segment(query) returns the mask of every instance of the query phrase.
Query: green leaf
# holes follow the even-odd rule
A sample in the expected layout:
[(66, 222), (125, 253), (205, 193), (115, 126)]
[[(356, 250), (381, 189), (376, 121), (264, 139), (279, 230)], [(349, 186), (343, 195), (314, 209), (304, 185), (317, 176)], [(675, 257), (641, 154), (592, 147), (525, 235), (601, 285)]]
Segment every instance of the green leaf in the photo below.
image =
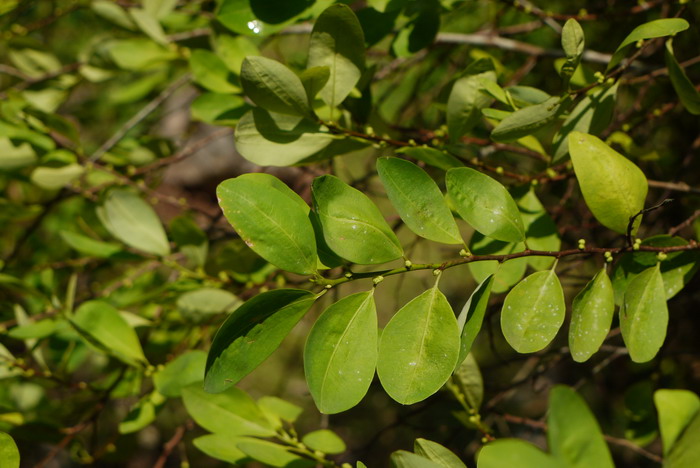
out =
[(298, 274), (310, 274), (316, 271), (317, 261), (316, 245), (313, 228), (308, 218), (307, 213), (292, 196), (245, 174), (236, 178), (223, 181), (217, 188), (217, 198), (226, 218), (250, 248), (262, 257), (279, 268)]
[(167, 45), (169, 41), (164, 32), (162, 27), (156, 18), (148, 11), (138, 8), (130, 8), (128, 12), (131, 18), (138, 27), (142, 31), (157, 43), (164, 45)]
[(459, 141), (462, 136), (469, 134), (474, 127), (482, 118), (481, 110), (489, 105), (492, 101), (491, 97), (481, 91), (484, 89), (482, 82), (485, 80), (495, 82), (496, 80), (496, 73), (491, 70), (480, 73), (459, 78), (454, 84), (450, 93), (447, 103), (447, 111), (446, 116), (449, 138), (454, 142)]
[(452, 382), (457, 388), (470, 408), (478, 412), (483, 400), (484, 388), (483, 378), (478, 365), (472, 353), (469, 353), (465, 359), (456, 368), (452, 377)]
[(150, 15), (159, 20), (171, 14), (177, 5), (178, 0), (143, 0), (143, 7)]
[(216, 53), (230, 71), (238, 75), (241, 73), (242, 64), (245, 58), (249, 56), (255, 56), (260, 55), (259, 49), (251, 40), (244, 36), (233, 36), (226, 34), (220, 34), (216, 39)]
[(407, 226), (416, 234), (427, 239), (447, 244), (463, 244), (459, 230), (442, 193), (432, 178), (423, 170), (411, 162), (397, 158), (379, 158), (377, 162), (377, 170), (380, 178), (387, 192), (389, 199)]
[(162, 406), (165, 401), (164, 396), (155, 391), (140, 399), (137, 403), (132, 406), (124, 419), (118, 424), (118, 430), (120, 434), (127, 434), (137, 432), (151, 424), (156, 418), (158, 409)]
[(598, 423), (583, 399), (574, 390), (562, 385), (557, 385), (550, 390), (548, 420), (548, 445), (553, 456), (558, 459), (563, 466), (574, 468), (589, 468), (593, 466), (600, 468), (614, 468), (614, 464)]
[(654, 358), (663, 344), (666, 335), (668, 320), (668, 312), (663, 281), (658, 263), (657, 265), (644, 271), (634, 278), (628, 285), (620, 312), (620, 324), (622, 336), (633, 362), (646, 362)]
[(343, 452), (346, 450), (346, 446), (343, 440), (336, 434), (332, 431), (325, 429), (314, 431), (303, 436), (302, 443), (314, 451), (319, 451), (328, 454), (338, 454)]
[(326, 66), (318, 66), (309, 68), (300, 74), (300, 78), (307, 94), (308, 100), (313, 101), (318, 93), (325, 87), (329, 80), (330, 76), (330, 69)]
[(335, 136), (327, 132), (326, 128), (309, 120), (298, 117), (270, 113), (260, 108), (256, 108), (242, 116), (235, 130), (236, 149), (248, 160), (256, 164), (264, 166), (289, 166), (299, 163), (325, 148), (336, 140)]
[(287, 447), (268, 441), (256, 439), (244, 439), (246, 440), (236, 442), (236, 446), (247, 455), (255, 460), (267, 465), (274, 467), (283, 467), (308, 468), (316, 466), (316, 462), (312, 460), (301, 457), (289, 451)]
[(195, 383), (202, 381), (204, 377), (204, 372), (207, 356), (205, 352), (198, 350), (192, 350), (186, 352), (169, 362), (160, 370), (153, 377), (154, 386), (159, 393), (167, 397), (180, 397), (183, 388)]
[(700, 457), (700, 413), (696, 413), (693, 419), (686, 427), (683, 433), (673, 447), (669, 455), (665, 459), (664, 468), (695, 468)]
[(534, 105), (517, 110), (503, 119), (494, 129), (491, 133), (491, 138), (495, 141), (503, 142), (508, 141), (512, 141), (532, 134), (538, 130), (548, 125), (558, 118), (558, 116), (568, 109), (570, 100), (567, 98), (563, 99), (555, 96), (540, 104)]
[(530, 468), (562, 468), (561, 462), (542, 451), (530, 443), (517, 439), (499, 439), (484, 446), (478, 454), (477, 463), (477, 468), (502, 468), (507, 467)]
[[(472, 275), (477, 282), (483, 282), (490, 275), (494, 276), (492, 288), (492, 292), (496, 293), (500, 293), (508, 291), (525, 275), (529, 259), (526, 257), (522, 257), (508, 260), (502, 263), (494, 260), (473, 262), (468, 263), (468, 267)], [(469, 249), (475, 255), (501, 255), (519, 252), (524, 250), (524, 244), (520, 243), (508, 243), (491, 239), (475, 232), (470, 240)]]
[(561, 36), (562, 47), (567, 59), (575, 62), (575, 66), (573, 68), (575, 69), (584, 50), (585, 40), (583, 31), (579, 23), (574, 19), (568, 19), (562, 29)]
[(402, 27), (398, 32), (392, 45), (392, 50), (397, 57), (406, 58), (422, 49), (431, 45), (435, 39), (440, 27), (440, 19), (439, 8), (431, 2), (421, 2), (419, 12), (417, 17)]
[(242, 390), (232, 386), (222, 393), (211, 394), (202, 389), (200, 384), (195, 384), (182, 389), (182, 398), (188, 413), (200, 426), (211, 432), (229, 437), (244, 436), (270, 437), (275, 435), (275, 432), (252, 398)]
[(308, 386), (316, 405), (322, 413), (330, 414), (342, 412), (358, 404), (367, 392), (372, 380), (377, 360), (377, 319), (373, 290), (346, 296), (325, 310), (313, 326), (307, 340), (304, 352), (304, 368)]
[[(673, 297), (687, 284), (691, 281), (700, 266), (700, 255), (693, 251), (682, 251), (667, 253), (667, 259), (661, 263), (661, 273), (664, 284), (664, 289), (667, 301)], [(633, 278), (646, 269), (657, 264), (658, 260), (655, 252), (634, 251), (631, 255), (624, 255), (616, 265), (612, 275), (612, 281), (615, 297), (616, 305), (622, 305), (625, 291)], [(687, 241), (681, 238), (664, 235), (657, 235), (646, 239), (640, 244), (644, 246), (667, 247), (687, 245)]]
[(658, 417), (658, 423), (662, 441), (664, 457), (672, 451), (675, 444), (682, 435), (684, 431), (696, 415), (700, 414), (700, 398), (693, 392), (686, 390), (659, 389), (654, 394), (654, 402), (657, 409)]
[(127, 39), (110, 41), (106, 47), (113, 61), (119, 68), (127, 70), (142, 70), (154, 67), (168, 61), (178, 58), (178, 54), (174, 51), (146, 38)]
[(38, 160), (36, 153), (30, 144), (26, 142), (22, 142), (16, 146), (13, 143), (7, 136), (0, 136), (0, 170), (7, 171), (22, 168), (33, 164)]
[(399, 450), (392, 453), (390, 459), (392, 467), (397, 468), (441, 468), (441, 465), (429, 459), (419, 455), (402, 450)]
[(627, 45), (628, 46), (639, 41), (666, 36), (671, 36), (677, 33), (688, 29), (689, 24), (685, 19), (679, 18), (664, 18), (645, 23), (635, 28), (622, 42), (616, 50), (607, 66), (606, 70), (610, 70), (618, 64), (625, 57)]
[(460, 216), (480, 233), (494, 239), (509, 242), (519, 242), (525, 240), (525, 229), (517, 205), (504, 186), (492, 178), (473, 169), (464, 167), (451, 169), (446, 173), (447, 191)]
[[(618, 233), (625, 234), (631, 217), (643, 210), (648, 187), (645, 175), (636, 165), (615, 151), (595, 136), (573, 131), (568, 136), (569, 152), (573, 163), (575, 174), (587, 205), (595, 217), (600, 223)], [(642, 217), (637, 216), (632, 232), (632, 236), (636, 232)]]
[(456, 158), (445, 152), (435, 148), (425, 147), (405, 147), (396, 151), (414, 159), (424, 162), (429, 165), (446, 171), (454, 167), (462, 167), (465, 165)]
[(259, 294), (246, 302), (230, 315), (215, 335), (207, 360), (205, 383), (206, 390), (210, 392), (220, 392), (233, 385), (257, 367), (273, 352), (311, 306), (317, 297), (308, 291), (291, 289), (278, 289)]
[(666, 43), (665, 57), (669, 75), (672, 84), (681, 102), (688, 112), (695, 115), (700, 115), (700, 91), (698, 91), (689, 79), (675, 57), (672, 44), (672, 39), (669, 39)]
[(240, 77), (243, 88), (247, 96), (259, 106), (269, 111), (283, 114), (312, 117), (313, 113), (310, 107), (306, 92), (300, 78), (284, 65), (274, 60), (259, 56), (251, 56), (245, 58), (242, 64)]
[[(287, 22), (276, 24), (269, 24), (260, 19), (252, 9), (250, 0), (218, 0), (218, 10), (216, 13), (216, 20), (231, 31), (238, 33), (256, 37), (269, 35), (282, 29), (287, 26)], [(283, 8), (283, 11), (287, 9)]]
[(122, 7), (108, 0), (98, 0), (90, 3), (90, 9), (99, 16), (109, 21), (126, 29), (132, 30), (137, 29), (133, 21)]
[[(534, 250), (551, 251), (558, 251), (561, 246), (561, 241), (559, 237), (557, 227), (553, 220), (549, 215), (535, 193), (534, 188), (525, 186), (512, 192), (518, 206), (526, 231), (526, 241), (529, 248)], [(542, 270), (551, 268), (554, 261), (553, 257), (541, 256), (532, 256), (527, 258), (527, 263), (535, 270)]]
[(236, 442), (246, 439), (242, 437), (237, 437), (233, 438), (226, 434), (209, 434), (195, 438), (192, 442), (194, 446), (205, 454), (213, 458), (234, 464), (238, 464), (249, 457), (236, 447)]
[(203, 49), (195, 49), (191, 54), (189, 60), (189, 65), (194, 77), (194, 81), (211, 92), (224, 94), (231, 93), (238, 93), (242, 90), (232, 82), (232, 75), (223, 60), (211, 51)]
[(70, 321), (82, 335), (87, 336), (108, 353), (131, 365), (147, 362), (137, 335), (125, 320), (114, 307), (104, 301), (92, 300), (83, 303), (76, 311)]
[(101, 204), (96, 210), (98, 217), (106, 229), (115, 237), (126, 244), (139, 250), (161, 256), (170, 255), (170, 246), (161, 222), (158, 216), (150, 205), (130, 190), (118, 188), (109, 191)]
[(383, 387), (392, 398), (402, 404), (412, 404), (425, 399), (438, 391), (448, 379), (455, 368), (459, 352), (459, 329), (453, 312), (446, 298), (439, 290), (437, 284), (401, 308), (388, 323), (381, 334), (377, 372)]
[(208, 93), (203, 93), (194, 100), (190, 107), (190, 112), (193, 120), (197, 120), (218, 125), (235, 125), (238, 121), (250, 108), (242, 97), (228, 94)]
[(78, 164), (70, 164), (60, 167), (38, 167), (33, 170), (30, 177), (32, 182), (36, 185), (44, 189), (51, 190), (58, 190), (69, 184), (80, 176), (84, 172), (84, 168)]
[(464, 361), (468, 354), (479, 331), (480, 331), (487, 308), (494, 279), (494, 275), (492, 274), (486, 277), (475, 289), (463, 307), (458, 317), (458, 324), (461, 330), (460, 349), (458, 360), (458, 365)]
[(59, 234), (63, 241), (64, 241), (72, 248), (85, 255), (103, 258), (108, 258), (122, 251), (122, 248), (119, 244), (100, 241), (75, 232), (65, 231), (60, 231)]
[(242, 302), (238, 297), (228, 291), (214, 288), (202, 288), (183, 293), (177, 300), (177, 307), (184, 315), (190, 318), (200, 318), (204, 316), (234, 311)]
[(554, 149), (552, 163), (562, 162), (568, 153), (568, 141), (567, 136), (573, 131), (597, 135), (607, 128), (613, 116), (619, 81), (611, 86), (595, 87), (584, 96), (569, 114), (560, 129), (555, 136), (553, 142)]
[(330, 108), (335, 108), (345, 99), (359, 81), (365, 66), (365, 56), (364, 35), (359, 22), (353, 11), (347, 5), (337, 4), (329, 7), (318, 17), (312, 31), (309, 45), (308, 68), (323, 66), (329, 67), (330, 75), (328, 81), (320, 92), (320, 96)]
[(602, 268), (594, 277), (575, 297), (572, 304), (572, 313), (569, 334), (569, 346), (572, 357), (577, 362), (583, 362), (590, 358), (601, 346), (610, 330), (615, 307), (613, 289), (605, 268)]
[(435, 442), (421, 438), (417, 438), (414, 443), (414, 451), (416, 454), (435, 462), (439, 465), (445, 468), (466, 468), (466, 465), (453, 452), (441, 445)]
[(8, 434), (4, 432), (0, 432), (0, 460), (2, 460), (2, 468), (20, 468), (20, 454), (17, 446), (12, 437)]
[(384, 263), (403, 256), (403, 250), (399, 241), (393, 231), (386, 222), (378, 208), (366, 195), (344, 183), (335, 176), (325, 175), (314, 180), (312, 186), (314, 208), (319, 217), (325, 241), (334, 253), (351, 262), (361, 264), (373, 264)]
[(565, 303), (562, 287), (554, 270), (535, 272), (524, 279), (509, 292), (504, 302), (501, 315), (501, 326), (505, 337), (508, 342), (518, 353), (530, 353), (538, 351), (544, 348), (553, 340), (562, 324), (565, 316)]
[(271, 396), (263, 396), (257, 402), (259, 407), (268, 416), (272, 415), (276, 418), (292, 423), (295, 422), (302, 412), (302, 408), (279, 398)]

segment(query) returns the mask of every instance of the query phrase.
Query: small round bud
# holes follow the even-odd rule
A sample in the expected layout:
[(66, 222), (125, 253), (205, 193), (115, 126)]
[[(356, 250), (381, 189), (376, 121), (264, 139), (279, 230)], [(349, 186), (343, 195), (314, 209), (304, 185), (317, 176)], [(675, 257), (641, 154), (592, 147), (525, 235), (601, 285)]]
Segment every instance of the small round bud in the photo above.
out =
[(531, 186), (537, 186), (539, 183), (540, 182), (536, 179), (534, 179), (530, 181)]
[(438, 276), (440, 275), (442, 271), (439, 269), (434, 269), (432, 273), (433, 273), (433, 276)]
[(373, 280), (372, 279), (374, 285), (376, 285), (383, 281), (384, 279), (384, 277), (380, 275), (381, 276), (374, 277)]
[(610, 251), (606, 251), (604, 255), (605, 260), (608, 264), (609, 263), (613, 261), (612, 253)]
[(498, 166), (495, 171), (496, 171), (497, 174), (502, 175), (504, 172), (504, 170), (502, 166)]
[(667, 259), (668, 257), (666, 253), (664, 252), (660, 252), (657, 254), (657, 258), (659, 261), (663, 261)]
[(469, 257), (472, 255), (469, 251), (465, 249), (461, 249), (459, 252), (459, 255), (462, 257)]
[(352, 272), (346, 272), (344, 276), (349, 279), (350, 277), (351, 279), (353, 275)]
[(412, 262), (409, 260), (405, 260), (404, 265), (407, 269), (410, 269), (412, 266)]
[(332, 288), (332, 285), (328, 284), (327, 283), (324, 287), (326, 290), (327, 288), (327, 290)]
[(553, 169), (551, 168), (547, 168), (546, 173), (548, 177), (553, 178), (557, 176), (557, 172)]

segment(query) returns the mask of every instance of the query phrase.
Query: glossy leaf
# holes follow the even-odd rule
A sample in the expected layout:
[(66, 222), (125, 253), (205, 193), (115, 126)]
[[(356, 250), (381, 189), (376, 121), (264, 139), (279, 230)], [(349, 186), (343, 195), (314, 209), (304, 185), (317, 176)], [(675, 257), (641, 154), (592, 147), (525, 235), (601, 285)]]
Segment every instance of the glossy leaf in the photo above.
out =
[(485, 278), (475, 289), (463, 307), (458, 317), (458, 325), (461, 331), (460, 347), (460, 351), (457, 363), (462, 363), (467, 356), (479, 331), (480, 331), (487, 308), (494, 279), (494, 275), (492, 274)]
[(506, 439), (499, 439), (484, 446), (478, 454), (477, 463), (477, 468), (500, 468), (507, 467), (530, 468), (562, 468), (561, 464), (558, 460), (531, 444), (522, 440), (504, 438)]
[(659, 37), (670, 36), (689, 28), (689, 24), (685, 19), (679, 18), (662, 18), (645, 23), (635, 28), (622, 42), (616, 50), (607, 66), (607, 70), (610, 70), (618, 64), (624, 57), (626, 53), (626, 48), (630, 45), (640, 41)]
[(565, 305), (563, 291), (557, 275), (553, 270), (533, 273), (518, 284), (508, 293), (504, 302), (501, 314), (501, 326), (505, 337), (509, 344), (517, 351), (521, 353), (529, 353), (538, 351), (544, 348), (553, 340), (562, 324), (565, 316)]
[(313, 326), (307, 340), (304, 352), (304, 366), (307, 383), (317, 406), (322, 413), (338, 413), (353, 407), (365, 396), (372, 380), (377, 360), (377, 318), (373, 290), (347, 296), (326, 309)]
[[(691, 281), (700, 266), (700, 255), (693, 251), (683, 251), (667, 253), (667, 259), (661, 263), (661, 275), (664, 282), (664, 289), (667, 301), (673, 297), (687, 284)], [(647, 252), (637, 251), (622, 257), (616, 264), (612, 276), (612, 283), (614, 291), (616, 305), (622, 305), (624, 294), (631, 280), (646, 269), (659, 263), (655, 252)], [(664, 235), (657, 235), (643, 240), (641, 246), (667, 247), (687, 245), (687, 241), (681, 238)]]
[(700, 413), (696, 413), (694, 417), (686, 427), (683, 433), (674, 445), (664, 463), (664, 468), (695, 468), (700, 457)]
[[(502, 263), (495, 260), (472, 262), (468, 263), (468, 267), (472, 275), (477, 282), (484, 282), (489, 275), (494, 275), (492, 288), (492, 292), (496, 293), (500, 293), (508, 291), (525, 275), (529, 259), (526, 257), (522, 257), (508, 260)], [(475, 255), (501, 255), (519, 252), (524, 250), (524, 244), (520, 243), (508, 243), (491, 239), (475, 232), (472, 237), (469, 244), (470, 251)]]
[(620, 324), (622, 336), (633, 362), (646, 362), (654, 358), (665, 340), (668, 321), (668, 312), (663, 281), (660, 271), (659, 264), (642, 272), (631, 281), (626, 289), (622, 306), (620, 310)]
[[(558, 251), (561, 246), (561, 242), (556, 225), (553, 220), (537, 197), (533, 188), (522, 187), (512, 192), (518, 206), (526, 231), (526, 241), (529, 248), (534, 250), (551, 251)], [(554, 261), (554, 257), (540, 256), (532, 256), (527, 258), (527, 262), (534, 270), (542, 270), (551, 268)]]
[(194, 384), (182, 390), (183, 401), (189, 415), (201, 426), (211, 432), (228, 436), (229, 437), (244, 436), (273, 437), (275, 432), (252, 398), (242, 390), (235, 387), (230, 387), (224, 393), (211, 394), (202, 389), (201, 384)]
[(103, 202), (97, 209), (97, 214), (104, 227), (115, 237), (126, 244), (142, 251), (162, 256), (170, 255), (170, 246), (161, 222), (158, 216), (150, 205), (130, 190), (124, 189), (114, 189), (109, 191)]
[(665, 59), (670, 79), (673, 86), (681, 102), (687, 111), (695, 115), (700, 115), (700, 91), (698, 91), (689, 79), (675, 57), (672, 44), (673, 39), (669, 39), (666, 43)]
[(143, 353), (138, 337), (133, 329), (113, 306), (104, 301), (92, 300), (83, 303), (76, 311), (70, 321), (82, 335), (86, 336), (106, 352), (129, 364), (146, 363), (146, 359)]
[(336, 434), (334, 432), (327, 429), (322, 429), (311, 432), (303, 436), (302, 443), (313, 450), (322, 452), (328, 454), (338, 454), (343, 452), (346, 450), (346, 446), (343, 440)]
[(547, 434), (550, 452), (564, 466), (572, 468), (588, 468), (594, 466), (598, 468), (614, 468), (613, 460), (598, 423), (583, 399), (574, 390), (562, 385), (557, 385), (550, 390)]
[(700, 413), (700, 398), (693, 392), (686, 390), (659, 389), (654, 394), (654, 401), (658, 415), (658, 423), (662, 441), (664, 456), (667, 456), (692, 420)]
[(233, 438), (226, 434), (208, 434), (195, 438), (192, 442), (194, 446), (205, 454), (213, 458), (234, 464), (238, 464), (249, 457), (238, 448), (235, 443), (245, 438), (241, 437)]
[(317, 257), (314, 232), (306, 211), (290, 195), (257, 180), (254, 176), (243, 175), (236, 178), (224, 181), (217, 188), (217, 198), (226, 218), (250, 248), (263, 258), (281, 269), (300, 274), (310, 274), (316, 271)]
[(315, 179), (312, 185), (314, 208), (319, 217), (325, 241), (335, 254), (351, 262), (361, 264), (371, 264), (384, 263), (403, 256), (403, 250), (399, 241), (374, 203), (364, 194), (346, 184), (336, 177), (327, 175)]
[(167, 397), (180, 397), (183, 388), (195, 383), (200, 382), (204, 379), (204, 373), (207, 356), (206, 353), (200, 350), (192, 350), (186, 352), (169, 362), (160, 370), (153, 377), (154, 386), (159, 393)]
[(449, 170), (446, 175), (447, 191), (459, 215), (480, 233), (494, 239), (509, 242), (519, 242), (525, 239), (525, 229), (517, 205), (504, 186), (492, 178), (473, 169), (464, 167)]
[[(648, 187), (645, 175), (636, 165), (594, 136), (574, 131), (569, 134), (568, 139), (569, 151), (577, 179), (587, 205), (595, 217), (600, 223), (618, 233), (625, 234), (631, 217), (643, 210)], [(633, 236), (641, 221), (642, 216), (637, 216), (632, 232)]]
[(560, 114), (567, 110), (569, 102), (568, 98), (563, 100), (559, 97), (553, 97), (542, 103), (530, 106), (517, 110), (503, 119), (494, 129), (491, 133), (491, 138), (496, 141), (512, 141), (532, 134), (538, 130), (548, 125), (558, 118)]
[(572, 304), (572, 313), (569, 334), (569, 346), (572, 357), (577, 362), (583, 362), (590, 358), (601, 346), (610, 330), (615, 306), (612, 285), (604, 267), (594, 277), (575, 297)]
[(439, 465), (445, 468), (466, 468), (466, 465), (455, 454), (445, 447), (435, 442), (421, 438), (415, 439), (414, 447), (414, 451), (416, 454), (435, 462)]
[(215, 335), (208, 355), (206, 367), (205, 388), (210, 392), (220, 392), (233, 385), (253, 370), (275, 351), (282, 341), (308, 310), (317, 297), (308, 291), (291, 289), (278, 289), (259, 294), (246, 302), (230, 315)]
[(407, 226), (416, 234), (427, 239), (447, 244), (459, 244), (463, 243), (458, 227), (444, 198), (437, 185), (427, 173), (411, 162), (397, 158), (379, 158), (377, 162), (377, 170), (380, 178), (387, 192), (389, 199)]
[(470, 133), (474, 126), (478, 124), (482, 117), (481, 110), (489, 105), (492, 101), (491, 97), (482, 92), (483, 87), (482, 80), (496, 81), (496, 74), (493, 70), (466, 76), (456, 80), (448, 97), (446, 118), (448, 127), (448, 133), (452, 141), (458, 141), (463, 136)]
[(429, 165), (446, 171), (454, 167), (462, 167), (465, 165), (456, 158), (445, 152), (435, 148), (425, 147), (406, 147), (397, 151), (417, 160), (424, 162)]
[(195, 49), (191, 54), (189, 60), (189, 64), (196, 82), (206, 89), (215, 93), (227, 94), (228, 93), (238, 93), (242, 90), (237, 85), (232, 82), (232, 74), (222, 59), (212, 52), (204, 49)]
[(311, 116), (312, 113), (304, 87), (299, 77), (284, 65), (274, 60), (259, 56), (249, 56), (242, 62), (240, 78), (243, 89), (248, 97), (259, 106), (269, 111), (284, 114), (300, 116)]
[(330, 145), (336, 138), (317, 123), (300, 117), (271, 113), (256, 107), (242, 116), (237, 124), (235, 134), (236, 148), (244, 158), (256, 164), (263, 166), (290, 166), (301, 162)]
[(12, 437), (8, 434), (4, 432), (0, 432), (0, 460), (2, 460), (2, 468), (20, 468), (20, 454), (17, 446)]
[(319, 16), (315, 23), (312, 31), (309, 45), (308, 68), (323, 66), (328, 67), (330, 74), (328, 81), (320, 92), (320, 96), (330, 108), (337, 107), (348, 95), (359, 81), (365, 66), (365, 56), (364, 35), (359, 22), (353, 11), (347, 5), (337, 4), (329, 7)]
[(594, 88), (585, 95), (568, 115), (562, 126), (555, 136), (553, 142), (554, 149), (552, 162), (556, 163), (564, 160), (568, 154), (568, 134), (574, 131), (596, 135), (600, 133), (607, 128), (613, 116), (618, 86), (617, 82), (611, 86)]
[(442, 465), (420, 455), (402, 450), (399, 450), (392, 453), (390, 459), (392, 468), (441, 468)]
[(455, 367), (459, 352), (459, 329), (453, 312), (446, 298), (439, 290), (436, 285), (415, 298), (400, 309), (385, 327), (380, 337), (377, 372), (383, 387), (392, 398), (402, 404), (411, 404), (423, 400), (438, 391), (450, 376)]

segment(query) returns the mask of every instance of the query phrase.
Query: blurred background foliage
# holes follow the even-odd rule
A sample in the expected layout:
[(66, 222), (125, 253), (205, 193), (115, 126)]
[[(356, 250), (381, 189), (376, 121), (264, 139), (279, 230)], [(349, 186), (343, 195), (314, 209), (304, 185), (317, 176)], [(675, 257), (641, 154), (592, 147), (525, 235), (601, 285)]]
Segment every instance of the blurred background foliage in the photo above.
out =
[[(232, 128), (251, 104), (243, 97), (238, 75), (243, 57), (259, 54), (279, 60), (297, 72), (304, 70), (311, 23), (333, 1), (290, 0), (142, 0), (5, 0), (0, 3), (0, 324), (0, 430), (10, 433), (20, 447), (24, 466), (180, 466), (224, 466), (195, 448), (190, 441), (204, 433), (190, 419), (179, 398), (153, 398), (153, 375), (186, 350), (207, 350), (214, 332), (229, 310), (257, 293), (284, 285), (306, 287), (303, 278), (282, 273), (252, 253), (222, 219), (213, 190), (220, 181), (243, 173), (265, 171), (281, 178), (308, 201), (310, 180), (330, 171), (369, 194), (381, 208), (414, 261), (436, 262), (456, 256), (453, 249), (420, 240), (400, 225), (375, 175), (374, 160), (392, 150), (369, 145), (347, 148), (344, 155), (309, 166), (274, 168), (257, 166), (236, 154)], [(614, 49), (635, 26), (657, 18), (680, 15), (694, 25), (700, 24), (700, 2), (646, 1), (370, 0), (347, 2), (360, 18), (368, 48), (368, 71), (345, 106), (352, 110), (357, 128), (421, 143), (443, 138), (447, 97), (456, 78), (474, 61), (487, 57), (495, 62), (501, 85), (528, 85), (555, 94), (562, 92), (560, 30), (564, 19), (574, 15), (585, 29), (587, 54), (575, 78), (586, 84), (604, 69)], [(652, 394), (656, 388), (700, 389), (698, 278), (668, 303), (671, 317), (666, 344), (654, 362), (633, 365), (624, 354), (620, 337), (614, 335), (591, 361), (579, 365), (570, 359), (563, 332), (545, 352), (519, 356), (505, 343), (498, 326), (501, 295), (494, 296), (483, 329), (472, 351), (484, 377), (483, 419), (499, 433), (545, 444), (542, 430), (517, 419), (539, 420), (547, 409), (547, 391), (555, 382), (575, 386), (591, 407), (605, 432), (619, 439), (611, 448), (618, 466), (657, 466), (634, 447), (660, 452)], [(364, 288), (354, 283), (333, 290), (318, 303), (273, 356), (239, 385), (255, 398), (273, 394), (305, 409), (295, 426), (301, 433), (328, 427), (337, 432), (349, 447), (338, 461), (365, 460), (369, 466), (387, 466), (391, 451), (411, 448), (415, 437), (427, 437), (443, 444), (471, 463), (483, 434), (464, 423), (460, 408), (446, 391), (406, 408), (391, 401), (375, 382), (360, 406), (331, 418), (317, 413), (304, 382), (301, 350), (314, 318), (334, 300)], [(698, 118), (683, 110), (664, 70), (663, 42), (645, 48), (621, 77), (614, 117), (601, 136), (643, 168), (649, 179), (683, 184), (652, 186), (650, 202), (673, 198), (676, 202), (646, 217), (643, 237), (668, 232), (697, 210), (700, 183)], [(580, 237), (595, 245), (613, 245), (620, 240), (595, 222), (570, 180), (555, 180), (537, 193), (557, 224), (563, 247), (575, 246)], [(79, 334), (65, 319), (79, 306), (95, 298), (107, 302), (136, 331), (147, 364), (133, 365), (90, 333)], [(546, 169), (542, 162), (490, 142), (488, 125), (479, 125), (468, 140), (454, 144), (461, 158), (487, 158), (491, 166), (530, 172)], [(431, 283), (431, 273), (419, 272), (385, 279), (377, 304), (382, 327), (401, 305)], [(675, 54), (693, 83), (700, 83), (700, 29), (693, 27), (674, 39)], [(568, 299), (603, 265), (602, 256), (594, 261), (569, 260), (560, 268)], [(467, 267), (446, 273), (440, 285), (455, 309), (460, 308), (476, 284)], [(111, 222), (121, 223), (124, 233), (107, 226), (95, 207), (104, 205), (113, 186), (126, 186), (124, 206)], [(143, 247), (144, 225), (162, 220), (169, 238), (150, 249)], [(544, 130), (530, 149), (549, 154), (553, 130)], [(154, 222), (130, 198), (137, 194), (158, 212)], [(678, 235), (698, 239), (698, 221), (677, 227)], [(131, 408), (153, 413), (127, 416)]]

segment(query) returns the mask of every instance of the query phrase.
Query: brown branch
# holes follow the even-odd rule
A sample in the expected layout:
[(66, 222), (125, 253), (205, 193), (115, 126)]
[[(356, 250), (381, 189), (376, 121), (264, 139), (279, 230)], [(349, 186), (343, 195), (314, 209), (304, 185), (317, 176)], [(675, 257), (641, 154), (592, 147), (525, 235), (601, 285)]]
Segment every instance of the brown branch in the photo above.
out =
[(578, 21), (594, 21), (603, 18), (608, 19), (613, 16), (622, 17), (642, 13), (662, 4), (667, 0), (649, 0), (631, 7), (631, 8), (615, 12), (590, 13), (586, 12), (582, 14), (562, 14), (543, 10), (526, 0), (501, 0), (501, 2), (513, 7), (523, 12), (544, 20), (549, 18), (560, 21), (565, 21), (569, 19), (574, 19)]
[(700, 217), (700, 209), (697, 209), (691, 216), (681, 223), (669, 229), (668, 234), (671, 236), (673, 236), (680, 231), (685, 228), (691, 225), (694, 221)]
[(152, 468), (164, 468), (168, 458), (177, 445), (180, 443), (185, 434), (187, 429), (184, 424), (179, 426), (178, 427), (173, 435), (164, 446), (161, 454)]

